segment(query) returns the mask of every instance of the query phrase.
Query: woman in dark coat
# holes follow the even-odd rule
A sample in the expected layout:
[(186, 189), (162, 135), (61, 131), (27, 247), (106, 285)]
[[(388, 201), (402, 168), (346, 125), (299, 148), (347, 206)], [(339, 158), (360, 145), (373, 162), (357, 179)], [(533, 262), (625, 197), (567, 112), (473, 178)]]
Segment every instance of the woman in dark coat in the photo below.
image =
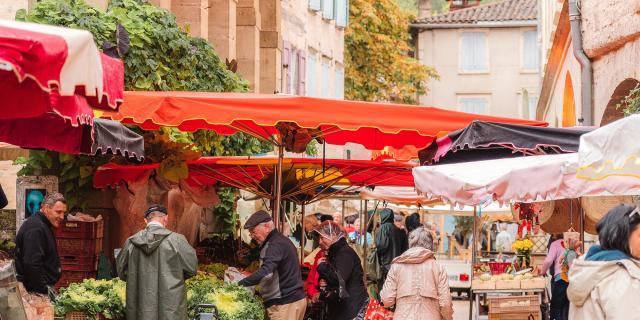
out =
[(327, 257), (319, 260), (318, 270), (321, 290), (321, 298), (327, 303), (328, 313), (328, 318), (334, 320), (340, 320), (363, 319), (368, 302), (368, 297), (363, 279), (363, 269), (359, 258), (355, 251), (348, 245), (345, 238), (346, 234), (338, 224), (327, 220), (316, 230), (320, 236), (320, 245), (322, 249), (327, 250)]

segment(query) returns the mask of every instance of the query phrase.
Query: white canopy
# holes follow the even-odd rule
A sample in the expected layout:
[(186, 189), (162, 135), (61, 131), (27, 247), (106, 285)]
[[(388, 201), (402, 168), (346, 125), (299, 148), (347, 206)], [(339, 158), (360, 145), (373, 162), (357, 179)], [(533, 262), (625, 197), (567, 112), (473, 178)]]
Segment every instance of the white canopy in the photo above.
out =
[(600, 180), (610, 176), (627, 176), (640, 178), (640, 144), (638, 140), (640, 137), (640, 115), (631, 115), (631, 116), (621, 119), (586, 134), (581, 137), (579, 150), (579, 162), (578, 177), (582, 179), (593, 180)]
[(561, 154), (502, 159), (433, 166), (423, 166), (414, 168), (413, 172), (416, 188), (420, 194), (424, 194), (428, 197), (442, 197), (445, 201), (456, 204), (477, 205), (492, 199), (499, 202), (525, 202), (574, 198), (584, 196), (640, 194), (640, 179), (633, 179), (626, 177), (614, 177), (600, 181), (588, 181), (577, 178), (578, 154)]

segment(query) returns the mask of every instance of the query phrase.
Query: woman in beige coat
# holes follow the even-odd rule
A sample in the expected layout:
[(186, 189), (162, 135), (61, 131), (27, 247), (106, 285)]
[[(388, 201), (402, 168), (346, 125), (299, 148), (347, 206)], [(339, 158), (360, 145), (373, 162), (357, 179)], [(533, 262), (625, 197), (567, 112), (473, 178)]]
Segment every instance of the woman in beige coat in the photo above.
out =
[(396, 305), (394, 319), (410, 320), (414, 319), (451, 320), (453, 315), (453, 308), (446, 270), (435, 261), (433, 250), (433, 241), (431, 233), (422, 226), (409, 233), (409, 249), (400, 256), (394, 259), (380, 295), (382, 303), (386, 308)]
[(598, 223), (596, 227), (601, 245), (592, 246), (584, 258), (577, 259), (569, 271), (569, 286), (567, 292), (570, 303), (569, 319), (592, 320), (640, 320), (640, 211), (636, 206), (620, 205), (610, 210)]

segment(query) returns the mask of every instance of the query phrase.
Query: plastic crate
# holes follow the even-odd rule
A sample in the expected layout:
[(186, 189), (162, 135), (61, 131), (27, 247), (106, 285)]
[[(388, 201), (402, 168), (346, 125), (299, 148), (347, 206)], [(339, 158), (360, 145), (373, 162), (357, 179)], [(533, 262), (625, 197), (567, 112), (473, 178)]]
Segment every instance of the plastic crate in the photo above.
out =
[(489, 320), (540, 320), (542, 319), (540, 313), (540, 312), (535, 313), (531, 312), (529, 313), (515, 313), (495, 314), (489, 315)]
[(500, 274), (505, 273), (506, 269), (512, 264), (508, 262), (489, 262), (489, 264), (490, 270), (493, 275), (498, 275)]
[(489, 302), (489, 314), (511, 314), (524, 313), (528, 314), (531, 313), (535, 314), (540, 312), (540, 303), (539, 296), (535, 295), (526, 295), (524, 296), (510, 296), (492, 297), (488, 298)]
[(91, 278), (95, 278), (97, 272), (93, 271), (67, 271), (63, 270), (61, 276), (60, 280), (55, 285), (56, 289), (59, 289), (63, 287), (67, 287), (69, 284), (74, 283), (81, 282), (85, 279)]
[(91, 239), (102, 238), (104, 234), (104, 221), (102, 220), (94, 222), (68, 221), (66, 220), (62, 222), (59, 228), (57, 228), (55, 233), (57, 238), (87, 239)]
[(59, 255), (74, 255), (93, 256), (97, 255), (102, 251), (103, 245), (103, 238), (89, 239), (57, 238), (56, 241)]
[(93, 256), (66, 255), (65, 255), (61, 256), (60, 255), (61, 269), (65, 271), (96, 271), (98, 261), (97, 256), (93, 255)]

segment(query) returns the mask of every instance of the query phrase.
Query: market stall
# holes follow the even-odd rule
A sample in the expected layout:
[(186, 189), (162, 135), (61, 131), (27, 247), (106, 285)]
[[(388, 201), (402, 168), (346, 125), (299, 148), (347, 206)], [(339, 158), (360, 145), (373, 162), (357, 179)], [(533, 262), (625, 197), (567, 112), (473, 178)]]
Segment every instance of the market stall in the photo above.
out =
[[(532, 201), (541, 201), (571, 199), (591, 196), (640, 194), (640, 184), (636, 179), (621, 177), (612, 177), (606, 180), (594, 181), (581, 180), (576, 177), (578, 165), (578, 154), (547, 155), (519, 158), (502, 159), (443, 165), (418, 167), (413, 170), (417, 191), (430, 197), (438, 196), (452, 203), (478, 206), (487, 201), (495, 200), (502, 203), (521, 202), (521, 207), (528, 212), (520, 218), (526, 221), (535, 216), (539, 209)], [(473, 290), (475, 297), (474, 302), (479, 299), (478, 295), (485, 295), (487, 290), (519, 290), (519, 292), (534, 292), (531, 284), (522, 284), (523, 279), (517, 279), (502, 275), (497, 278), (490, 276), (476, 279)], [(530, 253), (532, 244), (522, 243), (513, 248), (526, 258)], [(490, 271), (494, 273), (500, 273), (508, 266), (496, 264)], [(534, 279), (534, 283), (543, 284), (538, 280)], [(493, 270), (500, 266), (502, 270)], [(478, 315), (477, 307), (474, 314)], [(476, 240), (472, 243), (476, 247)]]
[(504, 118), (457, 112), (437, 108), (340, 100), (334, 100), (293, 96), (233, 93), (181, 92), (125, 92), (126, 101), (118, 112), (105, 113), (106, 117), (128, 124), (135, 124), (147, 130), (154, 130), (162, 126), (175, 127), (183, 131), (195, 131), (201, 129), (213, 130), (220, 134), (232, 134), (236, 132), (243, 132), (272, 143), (276, 147), (279, 161), (274, 176), (274, 219), (277, 227), (281, 220), (282, 159), (285, 151), (303, 152), (308, 142), (314, 139), (322, 143), (341, 145), (350, 142), (360, 144), (369, 149), (380, 150), (387, 146), (399, 148), (409, 145), (424, 147), (440, 133), (459, 129), (478, 119), (490, 121), (542, 126), (547, 126), (545, 122)]

